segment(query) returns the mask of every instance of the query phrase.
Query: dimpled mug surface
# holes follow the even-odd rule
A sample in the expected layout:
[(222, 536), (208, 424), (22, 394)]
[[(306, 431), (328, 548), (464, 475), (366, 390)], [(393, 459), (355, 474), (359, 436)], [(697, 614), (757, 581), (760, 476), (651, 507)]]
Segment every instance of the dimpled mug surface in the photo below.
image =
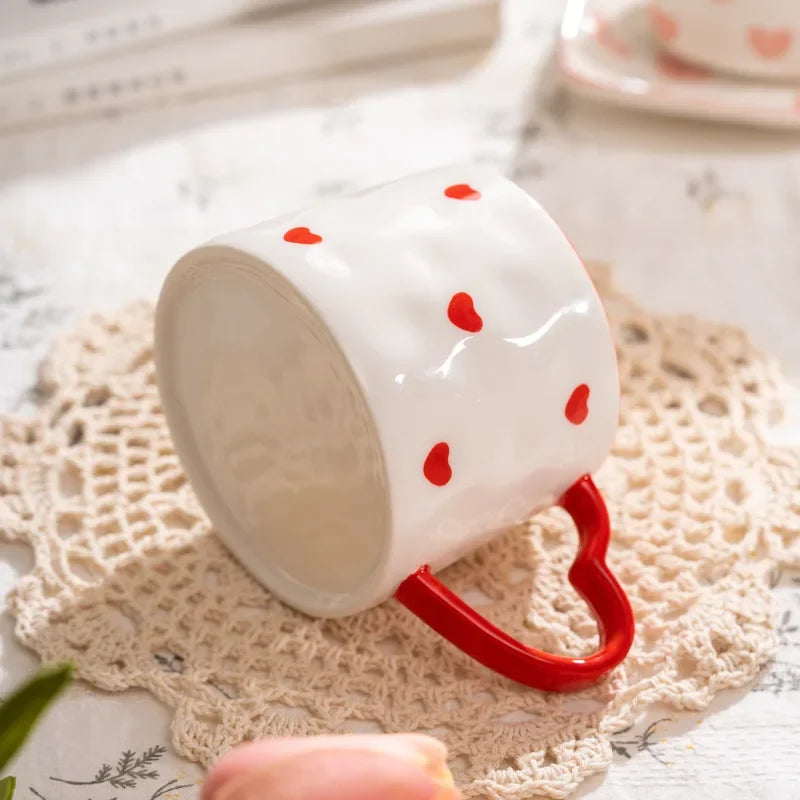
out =
[(495, 533), (558, 501), (579, 478), (601, 466), (616, 430), (619, 394), (615, 354), (603, 308), (579, 258), (554, 222), (526, 192), (489, 170), (473, 166), (442, 169), (396, 181), (349, 198), (335, 200), (222, 237), (187, 254), (173, 268), (162, 291), (156, 319), (156, 361), (166, 417), (187, 474), (216, 529), (247, 568), (283, 601), (311, 615), (333, 616), (357, 613), (387, 599), (421, 566), (442, 569)]
[(800, 2), (796, 0), (649, 0), (648, 11), (653, 31), (664, 47), (679, 57), (717, 70), (748, 76), (783, 79), (800, 77)]

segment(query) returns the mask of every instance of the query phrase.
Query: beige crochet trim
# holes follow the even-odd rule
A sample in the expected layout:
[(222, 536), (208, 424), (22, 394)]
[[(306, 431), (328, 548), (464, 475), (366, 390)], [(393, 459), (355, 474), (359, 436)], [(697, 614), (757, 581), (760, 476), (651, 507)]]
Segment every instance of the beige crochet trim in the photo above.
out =
[[(454, 771), (467, 796), (522, 800), (535, 796), (566, 797), (585, 777), (609, 767), (610, 737), (655, 701), (686, 709), (702, 709), (720, 689), (745, 684), (774, 653), (773, 605), (764, 574), (776, 564), (800, 565), (800, 451), (767, 446), (763, 432), (780, 419), (785, 386), (775, 365), (755, 351), (741, 331), (688, 318), (663, 318), (647, 313), (612, 288), (604, 270), (593, 271), (619, 347), (622, 394), (621, 423), (614, 453), (596, 478), (609, 501), (615, 533), (609, 562), (631, 596), (639, 627), (631, 655), (606, 683), (576, 696), (549, 696), (517, 686), (490, 673), (455, 651), (393, 601), (358, 617), (333, 621), (309, 620), (274, 600), (233, 560), (211, 531), (183, 475), (164, 424), (154, 379), (151, 340), (152, 308), (144, 303), (91, 319), (58, 342), (41, 372), (42, 408), (35, 420), (0, 418), (4, 442), (0, 470), (0, 533), (31, 544), (36, 568), (20, 581), (11, 599), (19, 639), (46, 659), (73, 658), (85, 679), (109, 691), (144, 686), (174, 711), (174, 743), (181, 753), (206, 765), (245, 738), (360, 730), (431, 730), (450, 746)], [(594, 647), (595, 625), (566, 580), (576, 538), (564, 513), (553, 509), (447, 570), (446, 583), (475, 600), (488, 617), (535, 646), (577, 655)]]

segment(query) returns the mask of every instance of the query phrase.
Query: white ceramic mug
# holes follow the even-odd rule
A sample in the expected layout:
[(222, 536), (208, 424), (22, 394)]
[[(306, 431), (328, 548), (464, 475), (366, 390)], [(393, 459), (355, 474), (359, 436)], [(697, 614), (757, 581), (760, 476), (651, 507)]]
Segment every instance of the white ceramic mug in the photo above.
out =
[[(224, 236), (183, 256), (166, 279), (156, 314), (156, 361), (164, 409), (175, 444), (194, 489), (218, 532), (246, 567), (279, 598), (315, 617), (354, 614), (395, 596), (445, 636), (486, 665), (527, 684), (555, 690), (579, 688), (599, 679), (626, 655), (634, 630), (626, 597), (604, 563), (609, 524), (602, 500), (587, 475), (603, 463), (616, 432), (619, 395), (615, 352), (603, 308), (582, 263), (559, 228), (526, 192), (489, 170), (473, 166), (441, 169), (404, 179)], [(570, 578), (599, 617), (601, 650), (585, 659), (570, 659), (531, 650), (492, 627), (432, 576), (502, 529), (560, 501), (577, 521), (582, 547)]]
[(791, 78), (800, 76), (800, 2), (796, 0), (649, 0), (648, 11), (653, 31), (667, 50), (682, 58), (714, 69), (748, 76), (772, 78)]

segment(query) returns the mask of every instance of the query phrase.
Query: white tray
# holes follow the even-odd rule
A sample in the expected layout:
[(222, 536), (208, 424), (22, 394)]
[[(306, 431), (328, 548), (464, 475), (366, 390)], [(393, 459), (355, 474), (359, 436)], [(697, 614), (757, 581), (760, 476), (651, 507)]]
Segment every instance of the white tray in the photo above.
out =
[(569, 0), (562, 25), (559, 47), (559, 65), (570, 86), (580, 93), (616, 103), (664, 113), (738, 122), (771, 127), (800, 128), (800, 84), (772, 83), (725, 76), (680, 61), (661, 50), (650, 32), (644, 3), (639, 0)]
[(366, 3), (329, 3), (300, 12), (238, 20), (128, 51), (107, 59), (76, 64), (0, 84), (0, 128), (13, 128), (59, 119), (169, 101), (179, 97), (209, 94), (233, 87), (263, 83), (290, 83), (335, 69), (426, 54), (446, 53), (448, 49), (486, 44), (496, 36), (499, 25), (499, 0), (372, 0)]

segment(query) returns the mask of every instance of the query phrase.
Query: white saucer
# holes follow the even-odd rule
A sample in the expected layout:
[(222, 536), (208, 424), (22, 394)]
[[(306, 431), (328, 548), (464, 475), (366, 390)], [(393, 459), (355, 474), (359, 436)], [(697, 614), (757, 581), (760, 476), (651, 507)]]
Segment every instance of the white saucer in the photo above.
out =
[(800, 84), (762, 82), (721, 75), (681, 61), (661, 50), (651, 34), (644, 4), (641, 0), (569, 0), (562, 25), (559, 47), (559, 65), (571, 87), (581, 93), (617, 103), (665, 113), (741, 122), (762, 126), (800, 128)]

